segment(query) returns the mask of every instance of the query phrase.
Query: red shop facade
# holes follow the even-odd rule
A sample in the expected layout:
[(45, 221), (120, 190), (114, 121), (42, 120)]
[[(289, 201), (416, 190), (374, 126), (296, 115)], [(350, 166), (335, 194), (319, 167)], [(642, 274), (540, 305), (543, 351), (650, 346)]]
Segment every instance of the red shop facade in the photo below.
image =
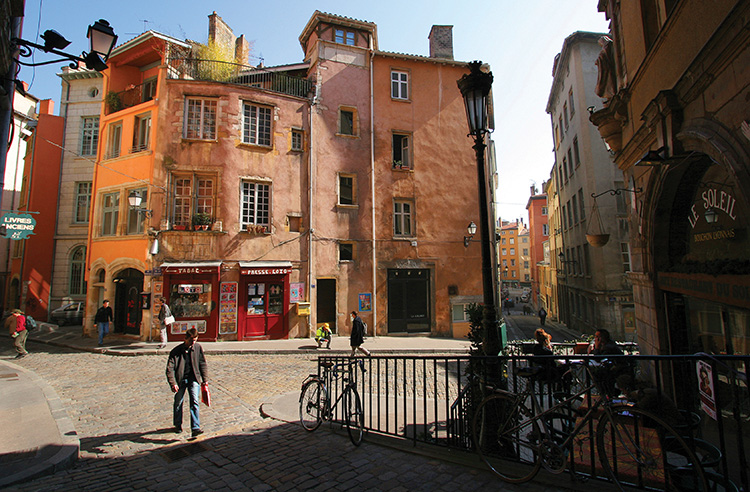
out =
[(182, 341), (187, 329), (194, 328), (198, 330), (200, 339), (208, 341), (216, 341), (218, 337), (218, 308), (221, 261), (213, 262), (179, 263), (164, 263), (161, 267), (164, 285), (163, 293), (175, 318), (175, 323), (171, 325), (168, 334), (169, 341)]
[(239, 262), (240, 276), (237, 298), (238, 303), (237, 322), (237, 340), (272, 339), (284, 339), (289, 337), (289, 277), (292, 270), (292, 262), (278, 261), (256, 261), (254, 262)]

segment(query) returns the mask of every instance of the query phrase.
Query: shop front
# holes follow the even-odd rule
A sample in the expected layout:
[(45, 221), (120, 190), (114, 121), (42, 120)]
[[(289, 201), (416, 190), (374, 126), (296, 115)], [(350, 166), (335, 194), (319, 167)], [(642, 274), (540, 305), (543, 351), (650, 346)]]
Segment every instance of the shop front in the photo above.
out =
[(239, 340), (266, 339), (279, 339), (288, 338), (289, 328), (289, 276), (292, 270), (292, 262), (284, 261), (257, 261), (255, 262), (239, 262), (240, 276), (238, 298), (239, 310), (237, 318), (238, 327), (237, 332)]
[(220, 270), (221, 262), (172, 263), (163, 263), (161, 267), (163, 278), (163, 291), (168, 303), (175, 318), (175, 323), (171, 325), (168, 331), (168, 340), (173, 341), (182, 341), (187, 328), (196, 328), (201, 339), (208, 341), (215, 341), (218, 337), (218, 314)]
[(669, 235), (660, 243), (656, 241), (657, 284), (663, 295), (669, 336), (668, 342), (671, 353), (750, 354), (750, 245), (747, 201), (741, 186), (725, 166), (705, 157), (685, 170), (679, 170), (671, 175), (674, 190), (665, 194), (669, 201), (661, 203), (657, 215), (670, 210)]

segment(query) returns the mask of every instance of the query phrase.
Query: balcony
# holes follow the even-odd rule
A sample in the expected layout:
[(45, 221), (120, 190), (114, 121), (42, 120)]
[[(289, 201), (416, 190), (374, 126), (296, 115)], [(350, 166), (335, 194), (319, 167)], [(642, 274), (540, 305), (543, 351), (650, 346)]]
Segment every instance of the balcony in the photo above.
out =
[(173, 79), (210, 81), (256, 87), (273, 92), (304, 98), (309, 97), (313, 86), (312, 82), (304, 78), (287, 75), (283, 73), (269, 71), (239, 64), (213, 60), (205, 60), (190, 58), (169, 58), (168, 63), (168, 78)]

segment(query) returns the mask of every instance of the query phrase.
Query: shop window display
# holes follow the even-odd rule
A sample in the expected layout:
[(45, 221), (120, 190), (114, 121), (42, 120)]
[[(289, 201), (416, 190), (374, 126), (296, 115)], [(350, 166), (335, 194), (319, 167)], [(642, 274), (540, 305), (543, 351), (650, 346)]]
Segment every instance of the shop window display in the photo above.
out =
[(200, 318), (210, 316), (211, 298), (211, 283), (204, 284), (177, 284), (172, 286), (172, 290), (170, 298), (170, 306), (173, 313), (176, 318)]

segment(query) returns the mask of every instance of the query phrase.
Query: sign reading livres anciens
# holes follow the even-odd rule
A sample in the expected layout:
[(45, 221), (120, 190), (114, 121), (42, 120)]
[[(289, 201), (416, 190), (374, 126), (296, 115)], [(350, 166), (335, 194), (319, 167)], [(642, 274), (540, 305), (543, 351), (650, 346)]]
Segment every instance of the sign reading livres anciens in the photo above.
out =
[(0, 226), (5, 226), (5, 237), (16, 240), (24, 239), (33, 234), (34, 229), (36, 225), (36, 221), (30, 213), (18, 213), (10, 212), (4, 214), (0, 220)]
[(739, 307), (750, 308), (750, 278), (745, 275), (720, 275), (672, 273), (668, 272), (658, 272), (658, 285), (660, 289), (668, 291), (675, 292)]

